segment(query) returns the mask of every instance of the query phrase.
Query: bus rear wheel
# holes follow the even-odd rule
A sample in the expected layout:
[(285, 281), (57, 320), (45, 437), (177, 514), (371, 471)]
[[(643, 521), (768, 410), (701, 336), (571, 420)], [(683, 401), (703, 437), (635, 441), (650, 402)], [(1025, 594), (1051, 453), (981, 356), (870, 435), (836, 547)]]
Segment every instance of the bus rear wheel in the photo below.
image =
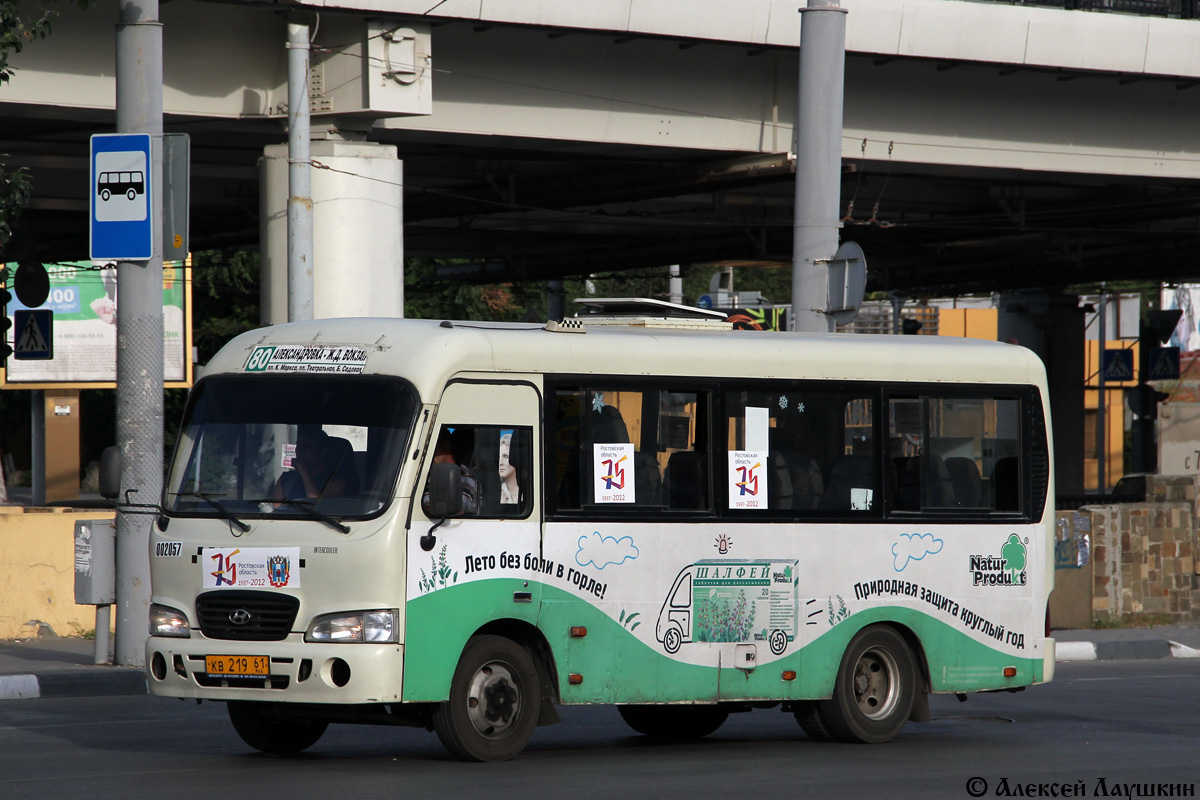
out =
[(717, 705), (619, 705), (618, 711), (625, 722), (635, 731), (652, 738), (667, 741), (691, 741), (700, 739), (716, 731), (726, 721), (729, 711)]
[(232, 724), (239, 737), (248, 745), (267, 754), (289, 755), (301, 752), (317, 742), (328, 727), (328, 721), (309, 719), (280, 719), (269, 715), (270, 704), (240, 701), (229, 701), (226, 707)]
[(843, 656), (831, 700), (819, 702), (817, 709), (819, 718), (838, 740), (854, 743), (881, 743), (891, 740), (900, 732), (911, 714), (917, 692), (915, 659), (904, 638), (893, 629), (882, 625), (863, 629), (852, 639)]
[(537, 668), (526, 649), (504, 637), (489, 635), (475, 637), (468, 641), (452, 679), (448, 700), (435, 708), (432, 718), (434, 729), (443, 745), (454, 755), (463, 760), (492, 762), (512, 759), (525, 747), (537, 724), (539, 697)]

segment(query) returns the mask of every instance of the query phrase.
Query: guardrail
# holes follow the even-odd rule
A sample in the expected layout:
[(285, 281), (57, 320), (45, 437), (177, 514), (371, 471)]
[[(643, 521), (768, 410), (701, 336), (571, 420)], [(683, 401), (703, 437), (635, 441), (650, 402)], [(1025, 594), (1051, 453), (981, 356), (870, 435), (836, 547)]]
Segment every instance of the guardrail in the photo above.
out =
[(987, 2), (1002, 2), (1006, 4), (1060, 8), (1070, 10), (1123, 13), (1184, 19), (1200, 19), (1200, 0), (983, 0)]

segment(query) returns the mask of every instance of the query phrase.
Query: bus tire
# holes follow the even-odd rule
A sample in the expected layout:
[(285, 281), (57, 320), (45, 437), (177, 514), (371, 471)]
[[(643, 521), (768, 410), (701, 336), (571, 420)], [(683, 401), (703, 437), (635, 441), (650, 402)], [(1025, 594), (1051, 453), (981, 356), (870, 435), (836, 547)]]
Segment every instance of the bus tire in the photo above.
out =
[(227, 705), (228, 715), (235, 730), (244, 743), (264, 753), (280, 755), (290, 755), (298, 753), (310, 747), (318, 741), (328, 727), (328, 721), (312, 719), (277, 719), (266, 712), (271, 704), (241, 701), (229, 701)]
[(817, 701), (804, 701), (796, 705), (794, 712), (795, 718), (807, 736), (815, 741), (826, 742), (834, 742), (837, 738), (826, 721), (821, 715), (821, 703)]
[(105, 189), (101, 190), (100, 194), (102, 200), (106, 202), (110, 199), (111, 195), (110, 189)]
[(673, 654), (679, 651), (682, 641), (682, 633), (677, 625), (672, 625), (664, 631), (663, 640), (664, 648), (668, 654)]
[(728, 717), (728, 710), (718, 705), (619, 705), (618, 710), (622, 718), (634, 731), (655, 739), (666, 741), (692, 741), (700, 739), (716, 731)]
[(912, 711), (917, 689), (915, 660), (906, 642), (898, 632), (886, 626), (872, 626), (862, 630), (852, 639), (843, 656), (831, 700), (818, 702), (818, 713), (834, 736), (841, 741), (853, 743), (881, 743), (893, 739), (904, 726)]
[(463, 760), (493, 762), (511, 759), (522, 751), (536, 727), (539, 711), (539, 684), (537, 668), (525, 648), (502, 636), (486, 635), (474, 637), (468, 641), (452, 678), (448, 700), (436, 706), (432, 716), (434, 729), (443, 745), (456, 757)]

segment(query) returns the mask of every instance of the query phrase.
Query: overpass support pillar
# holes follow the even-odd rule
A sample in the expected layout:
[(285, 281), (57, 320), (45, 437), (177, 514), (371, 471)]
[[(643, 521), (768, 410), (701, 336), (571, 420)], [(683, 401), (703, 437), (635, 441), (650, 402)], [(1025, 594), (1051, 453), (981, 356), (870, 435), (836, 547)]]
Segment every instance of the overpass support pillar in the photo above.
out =
[(1083, 494), (1084, 435), (1085, 317), (1076, 295), (1050, 295), (1030, 293), (1003, 296), (999, 304), (998, 337), (1000, 341), (1013, 341), (1035, 352), (1043, 360), (1048, 376), (1053, 432), (1056, 491), (1061, 494)]
[[(402, 317), (404, 308), (403, 197), (402, 165), (394, 146), (365, 142), (322, 140), (311, 142), (313, 222), (313, 318), (381, 316)], [(287, 250), (288, 156), (286, 144), (267, 146), (260, 167), (261, 320), (264, 325), (279, 324), (288, 320)]]

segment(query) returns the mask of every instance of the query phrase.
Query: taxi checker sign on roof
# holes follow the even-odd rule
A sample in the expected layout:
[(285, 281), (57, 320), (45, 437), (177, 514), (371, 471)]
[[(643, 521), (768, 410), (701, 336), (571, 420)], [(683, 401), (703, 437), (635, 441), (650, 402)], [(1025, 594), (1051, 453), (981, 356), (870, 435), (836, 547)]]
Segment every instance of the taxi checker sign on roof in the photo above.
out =
[(295, 346), (256, 346), (248, 359), (244, 369), (248, 372), (329, 373), (340, 374), (361, 374), (365, 369), (366, 352), (362, 347), (344, 346), (299, 345)]

